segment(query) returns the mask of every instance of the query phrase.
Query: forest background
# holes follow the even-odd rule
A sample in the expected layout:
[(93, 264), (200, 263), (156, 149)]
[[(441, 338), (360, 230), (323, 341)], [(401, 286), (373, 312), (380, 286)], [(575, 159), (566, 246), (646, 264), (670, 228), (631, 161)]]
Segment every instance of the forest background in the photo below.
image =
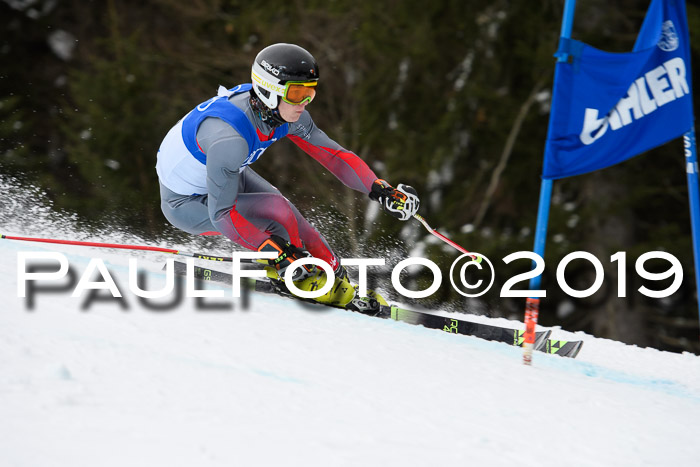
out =
[[(0, 0), (0, 173), (40, 187), (54, 209), (74, 215), (88, 230), (107, 227), (132, 231), (155, 241), (184, 241), (189, 237), (170, 227), (160, 213), (155, 158), (161, 140), (173, 124), (196, 105), (214, 95), (219, 84), (229, 87), (249, 81), (251, 63), (260, 48), (275, 42), (293, 42), (307, 48), (318, 60), (321, 76), (318, 96), (309, 108), (316, 123), (335, 140), (365, 159), (380, 177), (415, 186), (423, 201), (420, 213), (460, 244), (498, 261), (496, 287), (482, 301), (467, 300), (447, 289), (423, 303), (522, 320), (524, 300), (498, 298), (501, 284), (531, 267), (525, 260), (506, 266), (499, 259), (511, 253), (532, 248), (557, 44), (564, 0), (467, 0), (405, 1), (347, 0), (253, 2), (233, 0)], [(555, 182), (543, 282), (549, 293), (541, 304), (540, 323), (661, 349), (699, 353), (698, 318), (683, 149), (681, 138), (615, 167)], [(433, 243), (417, 223), (401, 224), (386, 216), (372, 217), (367, 198), (346, 188), (291, 143), (282, 142), (270, 149), (254, 168), (284, 192), (343, 255), (375, 257), (398, 248), (406, 254), (417, 250), (447, 268), (456, 255)], [(609, 52), (626, 52), (632, 48), (649, 2), (645, 0), (578, 0), (572, 37)], [(635, 290), (633, 259), (650, 250), (667, 250), (681, 260), (685, 274), (683, 287), (668, 299), (646, 299)], [(573, 299), (562, 292), (554, 278), (557, 263), (568, 253), (579, 250), (594, 253), (606, 267), (604, 287), (588, 299)], [(617, 266), (608, 260), (616, 251), (625, 251), (631, 260), (627, 298), (616, 298)], [(700, 66), (700, 6), (686, 2), (694, 66)], [(573, 288), (585, 289), (593, 282), (591, 265), (573, 262), (566, 275)], [(200, 240), (204, 246), (224, 251), (231, 246), (219, 239)]]

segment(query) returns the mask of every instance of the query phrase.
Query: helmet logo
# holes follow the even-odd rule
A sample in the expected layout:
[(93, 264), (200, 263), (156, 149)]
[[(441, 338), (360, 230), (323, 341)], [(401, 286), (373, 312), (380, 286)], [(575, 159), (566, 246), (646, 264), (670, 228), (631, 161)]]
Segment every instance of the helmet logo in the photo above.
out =
[(279, 76), (280, 72), (279, 70), (275, 68), (267, 62), (265, 60), (261, 60), (261, 66), (267, 71), (275, 75), (275, 76)]

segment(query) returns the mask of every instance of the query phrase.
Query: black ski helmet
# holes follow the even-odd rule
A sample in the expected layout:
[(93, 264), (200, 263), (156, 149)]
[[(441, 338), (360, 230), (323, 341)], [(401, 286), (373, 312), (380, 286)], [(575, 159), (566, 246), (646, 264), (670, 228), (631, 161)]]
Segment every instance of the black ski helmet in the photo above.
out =
[(258, 53), (254, 61), (251, 73), (253, 89), (256, 96), (269, 109), (277, 109), (280, 100), (284, 93), (284, 84), (290, 81), (303, 82), (317, 81), (319, 77), (318, 66), (313, 56), (303, 48), (293, 44), (279, 43), (268, 46)]

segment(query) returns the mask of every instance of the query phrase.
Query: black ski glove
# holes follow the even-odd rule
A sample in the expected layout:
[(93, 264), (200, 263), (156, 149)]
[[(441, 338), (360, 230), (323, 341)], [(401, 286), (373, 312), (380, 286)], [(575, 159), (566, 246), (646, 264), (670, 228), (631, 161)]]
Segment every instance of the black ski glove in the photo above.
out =
[(369, 198), (379, 202), (383, 210), (395, 217), (403, 221), (410, 219), (419, 210), (420, 202), (417, 193), (413, 187), (402, 184), (399, 184), (396, 189), (383, 179), (378, 179), (373, 183)]
[[(309, 252), (293, 245), (288, 241), (277, 235), (273, 235), (258, 247), (258, 251), (265, 252), (275, 252), (279, 255), (275, 258), (268, 260), (268, 263), (276, 269), (280, 277), (283, 277), (286, 270), (295, 260), (312, 256)], [(295, 269), (293, 277), (293, 281), (297, 281), (302, 280), (310, 276), (316, 269), (315, 265), (308, 264)]]

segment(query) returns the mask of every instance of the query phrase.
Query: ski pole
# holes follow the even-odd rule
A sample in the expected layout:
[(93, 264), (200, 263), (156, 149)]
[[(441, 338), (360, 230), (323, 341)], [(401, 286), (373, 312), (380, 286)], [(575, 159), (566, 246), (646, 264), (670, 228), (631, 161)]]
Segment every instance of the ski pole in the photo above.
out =
[(470, 255), (470, 252), (463, 247), (448, 238), (436, 230), (432, 228), (422, 216), (416, 213), (412, 216), (421, 223), (430, 233), (449, 245), (453, 247), (459, 251), (463, 253), (468, 254), (475, 260), (479, 263), (482, 261), (482, 257), (477, 257), (474, 255)]
[[(131, 250), (152, 251), (164, 253), (168, 253), (177, 255), (217, 261), (231, 262), (234, 259), (231, 257), (225, 257), (200, 253), (189, 253), (178, 250), (152, 246), (130, 245), (110, 243), (91, 242), (55, 239), (25, 237), (21, 237), (4, 235), (0, 235), (0, 238), (12, 240), (33, 242), (85, 246), (103, 248), (127, 249)], [(254, 260), (242, 258), (241, 262), (250, 263), (254, 262)]]

